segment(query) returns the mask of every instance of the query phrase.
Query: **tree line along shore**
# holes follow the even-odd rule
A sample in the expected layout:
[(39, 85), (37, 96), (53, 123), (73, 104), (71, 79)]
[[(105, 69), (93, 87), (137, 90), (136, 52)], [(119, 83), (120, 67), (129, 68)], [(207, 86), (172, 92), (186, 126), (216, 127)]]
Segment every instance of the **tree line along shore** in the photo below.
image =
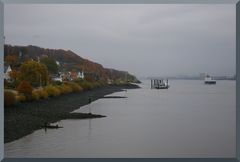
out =
[(50, 97), (54, 97), (74, 92), (79, 92), (89, 90), (107, 85), (108, 84), (116, 85), (127, 84), (132, 82), (132, 80), (125, 80), (121, 77), (110, 81), (105, 79), (100, 77), (100, 78), (93, 76), (88, 76), (80, 78), (77, 77), (73, 78), (67, 78), (59, 80), (55, 80), (51, 77), (52, 75), (52, 68), (56, 70), (53, 70), (58, 73), (58, 65), (54, 66), (51, 64), (55, 63), (56, 64), (54, 60), (49, 58), (44, 58), (46, 65), (43, 63), (31, 60), (29, 60), (23, 63), (17, 69), (19, 70), (12, 70), (5, 75), (8, 75), (4, 81), (4, 106), (7, 107), (12, 106), (18, 103), (31, 101), (36, 100), (41, 100), (46, 99)]
[(136, 77), (125, 71), (121, 71), (113, 69), (104, 68), (102, 65), (83, 58), (71, 51), (59, 49), (48, 49), (35, 46), (18, 46), (4, 45), (4, 90), (5, 88), (4, 97), (4, 106), (8, 107), (22, 102), (26, 102), (34, 100), (41, 100), (74, 92), (79, 92), (92, 89), (110, 84), (114, 84), (137, 83), (138, 81)]

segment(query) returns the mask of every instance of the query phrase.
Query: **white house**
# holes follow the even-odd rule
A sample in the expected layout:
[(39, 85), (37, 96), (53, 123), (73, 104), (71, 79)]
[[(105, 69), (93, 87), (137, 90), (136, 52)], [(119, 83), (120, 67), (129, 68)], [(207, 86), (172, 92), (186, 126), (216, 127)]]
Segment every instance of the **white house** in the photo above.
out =
[(84, 72), (82, 71), (83, 72), (78, 72), (78, 73), (77, 77), (83, 79), (84, 79)]
[(8, 66), (4, 66), (4, 79), (8, 80), (12, 79), (10, 77), (10, 73), (12, 70), (9, 64)]
[(51, 77), (53, 81), (57, 81), (62, 82), (63, 80), (62, 76), (60, 75), (62, 74), (54, 74), (56, 75), (52, 75)]
[(54, 77), (52, 78), (55, 82), (56, 81), (62, 82), (62, 80), (63, 82), (62, 77)]
[(58, 66), (60, 66), (60, 62), (59, 61), (55, 61)]

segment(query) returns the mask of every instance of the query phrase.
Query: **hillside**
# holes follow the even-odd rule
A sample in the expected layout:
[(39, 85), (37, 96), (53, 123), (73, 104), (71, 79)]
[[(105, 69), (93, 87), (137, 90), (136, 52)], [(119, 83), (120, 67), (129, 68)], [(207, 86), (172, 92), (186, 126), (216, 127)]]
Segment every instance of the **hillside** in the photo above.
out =
[(5, 60), (7, 56), (11, 55), (15, 58), (19, 65), (25, 61), (31, 59), (36, 60), (40, 59), (44, 57), (48, 57), (53, 59), (59, 62), (61, 67), (61, 70), (68, 71), (76, 70), (77, 71), (82, 71), (82, 69), (85, 73), (94, 74), (98, 76), (102, 79), (104, 80), (111, 79), (115, 80), (118, 79), (126, 79), (126, 78), (131, 82), (138, 82), (137, 78), (133, 75), (127, 72), (103, 67), (101, 64), (85, 59), (81, 57), (75, 53), (69, 50), (55, 49), (48, 49), (30, 45), (28, 46), (20, 46), (4, 45), (4, 60)]

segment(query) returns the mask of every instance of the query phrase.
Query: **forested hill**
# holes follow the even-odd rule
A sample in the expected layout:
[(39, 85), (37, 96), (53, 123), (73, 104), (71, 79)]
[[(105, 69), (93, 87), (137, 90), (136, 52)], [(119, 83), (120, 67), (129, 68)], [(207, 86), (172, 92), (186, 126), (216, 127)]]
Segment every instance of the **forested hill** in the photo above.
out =
[(61, 67), (61, 70), (66, 71), (73, 71), (71, 70), (79, 71), (77, 70), (83, 71), (86, 73), (95, 74), (101, 78), (102, 79), (114, 79), (112, 80), (121, 79), (127, 79), (132, 82), (138, 82), (137, 78), (135, 76), (128, 73), (124, 71), (115, 70), (115, 69), (104, 68), (101, 64), (85, 59), (81, 57), (75, 53), (69, 50), (55, 49), (40, 48), (40, 47), (30, 45), (28, 46), (20, 46), (4, 45), (4, 59), (6, 63), (6, 58), (10, 56), (14, 59), (20, 64), (27, 60), (31, 59), (36, 60), (40, 59), (44, 57), (48, 57), (58, 61)]

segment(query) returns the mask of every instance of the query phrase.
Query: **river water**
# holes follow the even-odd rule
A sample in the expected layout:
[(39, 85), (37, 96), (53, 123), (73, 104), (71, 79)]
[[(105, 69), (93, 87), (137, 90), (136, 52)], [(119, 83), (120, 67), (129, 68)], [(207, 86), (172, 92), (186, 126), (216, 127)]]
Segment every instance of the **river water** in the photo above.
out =
[(118, 92), (110, 95), (117, 96), (125, 96), (128, 98), (112, 99), (109, 98), (97, 100), (89, 105), (83, 106), (75, 112), (88, 112), (90, 107), (93, 113), (106, 115), (106, 118), (78, 120), (64, 120), (57, 123), (65, 128), (44, 131), (44, 129), (38, 130), (33, 133), (18, 140), (5, 144), (5, 157), (85, 157), (89, 158), (124, 157), (157, 157), (161, 158), (174, 157), (180, 158), (185, 157), (235, 157), (236, 153), (236, 81), (217, 81), (217, 85), (204, 85), (202, 80), (170, 80), (170, 88), (167, 90), (162, 90), (150, 89), (150, 80), (144, 80), (140, 89), (127, 90), (127, 92)]

